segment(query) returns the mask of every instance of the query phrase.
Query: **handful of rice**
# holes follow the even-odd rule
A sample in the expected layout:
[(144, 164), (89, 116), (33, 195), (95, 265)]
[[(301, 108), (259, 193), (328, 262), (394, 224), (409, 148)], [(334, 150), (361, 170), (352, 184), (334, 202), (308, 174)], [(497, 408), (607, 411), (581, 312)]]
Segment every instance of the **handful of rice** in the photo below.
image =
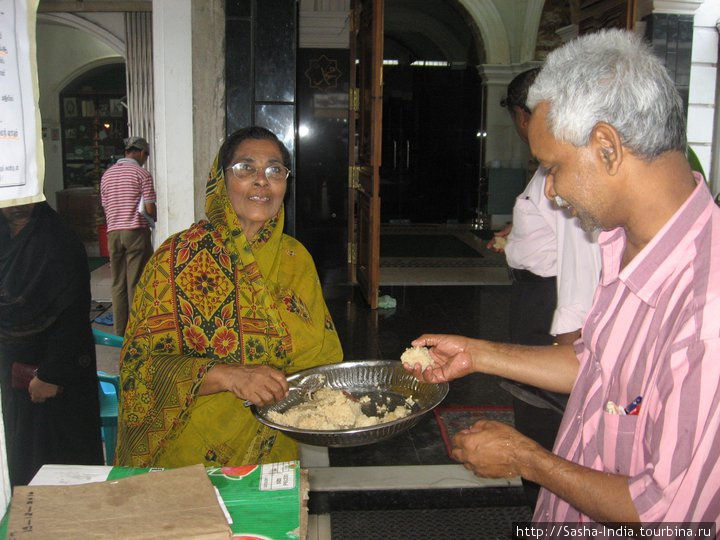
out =
[(421, 367), (421, 371), (423, 371), (428, 367), (434, 365), (434, 361), (429, 353), (429, 349), (425, 347), (413, 347), (405, 349), (400, 358), (403, 364), (405, 364), (413, 368), (418, 363)]

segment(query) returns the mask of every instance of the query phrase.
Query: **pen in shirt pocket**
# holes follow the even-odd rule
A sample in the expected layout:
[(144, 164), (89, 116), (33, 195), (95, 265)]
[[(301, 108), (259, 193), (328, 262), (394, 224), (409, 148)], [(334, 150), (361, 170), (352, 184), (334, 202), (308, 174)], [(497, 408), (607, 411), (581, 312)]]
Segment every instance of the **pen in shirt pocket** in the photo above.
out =
[(637, 396), (631, 403), (627, 405), (624, 409), (626, 415), (638, 415), (640, 408), (642, 400), (642, 396)]

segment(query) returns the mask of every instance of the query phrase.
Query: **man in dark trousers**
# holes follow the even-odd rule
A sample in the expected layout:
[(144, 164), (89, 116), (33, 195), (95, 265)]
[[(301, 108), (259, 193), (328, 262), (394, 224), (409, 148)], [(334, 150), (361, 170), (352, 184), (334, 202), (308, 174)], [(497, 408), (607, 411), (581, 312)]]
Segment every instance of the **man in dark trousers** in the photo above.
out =
[(131, 137), (125, 140), (125, 156), (105, 172), (101, 180), (101, 200), (106, 216), (112, 280), (112, 293), (114, 330), (117, 335), (123, 336), (127, 325), (129, 310), (134, 294), (135, 288), (143, 269), (153, 252), (150, 225), (157, 218), (156, 195), (151, 174), (142, 167), (147, 161), (149, 154), (149, 144), (143, 137)]

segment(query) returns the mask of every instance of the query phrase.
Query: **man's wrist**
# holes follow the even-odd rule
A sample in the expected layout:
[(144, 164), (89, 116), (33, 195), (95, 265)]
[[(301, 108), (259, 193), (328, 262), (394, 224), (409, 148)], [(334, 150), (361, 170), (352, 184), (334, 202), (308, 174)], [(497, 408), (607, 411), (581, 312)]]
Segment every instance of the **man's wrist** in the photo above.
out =
[(483, 340), (473, 339), (468, 343), (467, 351), (471, 360), (471, 366), (472, 372), (476, 372), (489, 374), (493, 374), (493, 366), (496, 360), (496, 355), (494, 349), (495, 343)]
[(518, 441), (513, 449), (514, 453), (513, 458), (517, 466), (520, 475), (527, 480), (538, 483), (542, 475), (543, 467), (548, 467), (553, 455), (535, 441), (521, 434), (518, 434)]

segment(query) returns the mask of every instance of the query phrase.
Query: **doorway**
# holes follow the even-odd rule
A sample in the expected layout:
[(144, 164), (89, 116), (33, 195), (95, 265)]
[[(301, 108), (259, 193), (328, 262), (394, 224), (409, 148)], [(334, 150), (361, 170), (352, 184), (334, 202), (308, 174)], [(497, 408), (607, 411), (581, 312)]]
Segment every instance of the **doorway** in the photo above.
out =
[(480, 162), (480, 140), (478, 136), (481, 112), (480, 108), (482, 88), (475, 67), (428, 66), (401, 64), (384, 67), (383, 124), (382, 163), (380, 170), (381, 220), (383, 224), (434, 223), (439, 224), (471, 223), (476, 214)]
[(482, 109), (482, 84), (476, 68), (479, 62), (478, 42), (469, 17), (455, 0), (430, 0), (419, 3), (400, 0), (385, 0), (384, 64), (383, 71), (382, 163), (380, 173), (381, 224), (413, 224), (417, 223), (454, 224), (471, 223), (476, 213), (480, 172)]

